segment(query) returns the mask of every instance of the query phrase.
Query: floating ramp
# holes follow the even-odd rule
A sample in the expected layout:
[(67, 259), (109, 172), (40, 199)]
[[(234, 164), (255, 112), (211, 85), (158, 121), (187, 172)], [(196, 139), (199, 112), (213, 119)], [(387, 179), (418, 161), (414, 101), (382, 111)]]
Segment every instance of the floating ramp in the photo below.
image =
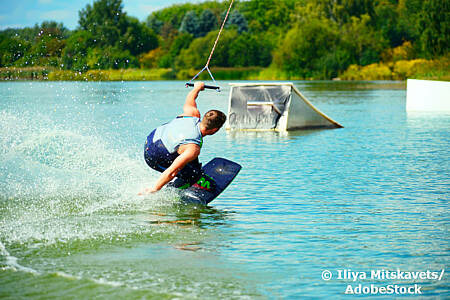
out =
[(309, 102), (292, 83), (231, 83), (228, 115), (226, 128), (230, 130), (253, 130), (264, 131), (268, 130), (283, 131), (303, 129), (324, 128), (339, 128), (344, 127), (320, 111)]
[(437, 81), (423, 80), (407, 79), (407, 89), (406, 96), (407, 100), (406, 109), (409, 112), (450, 112), (450, 82), (446, 81)]

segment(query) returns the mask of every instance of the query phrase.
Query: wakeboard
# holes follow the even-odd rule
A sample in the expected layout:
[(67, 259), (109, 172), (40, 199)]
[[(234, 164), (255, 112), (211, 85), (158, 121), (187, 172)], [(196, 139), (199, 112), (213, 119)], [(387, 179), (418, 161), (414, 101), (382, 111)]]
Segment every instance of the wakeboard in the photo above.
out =
[(196, 203), (206, 205), (212, 201), (223, 192), (228, 185), (233, 181), (241, 169), (241, 165), (226, 159), (217, 157), (208, 162), (207, 164), (202, 167), (202, 176), (196, 183), (190, 186), (180, 178), (176, 178), (173, 182), (170, 183), (170, 186), (179, 188), (182, 200), (189, 203)]

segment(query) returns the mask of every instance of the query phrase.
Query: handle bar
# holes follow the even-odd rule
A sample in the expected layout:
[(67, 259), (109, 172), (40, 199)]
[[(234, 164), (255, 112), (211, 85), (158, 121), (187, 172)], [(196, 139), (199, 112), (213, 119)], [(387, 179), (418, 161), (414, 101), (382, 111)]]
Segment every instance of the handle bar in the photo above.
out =
[[(220, 92), (220, 87), (218, 86), (205, 85), (205, 87), (204, 85), (205, 89), (209, 89), (218, 90), (216, 91)], [(185, 84), (187, 88), (188, 87), (193, 87), (194, 85), (193, 83), (189, 83), (189, 82)]]

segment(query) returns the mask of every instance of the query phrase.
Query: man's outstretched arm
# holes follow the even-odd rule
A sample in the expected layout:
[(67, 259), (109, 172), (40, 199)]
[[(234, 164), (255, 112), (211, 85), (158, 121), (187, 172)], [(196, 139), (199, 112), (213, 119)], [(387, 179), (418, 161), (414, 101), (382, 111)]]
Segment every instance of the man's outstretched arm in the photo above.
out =
[[(158, 191), (175, 177), (181, 169), (183, 169), (186, 164), (192, 161), (198, 157), (200, 153), (200, 146), (193, 144), (185, 144), (187, 145), (182, 145), (183, 151), (173, 162), (170, 167), (165, 170), (160, 176), (153, 188), (145, 189), (144, 193), (150, 193)], [(138, 194), (143, 194), (142, 192)]]
[(200, 113), (197, 107), (196, 100), (198, 96), (199, 92), (204, 90), (204, 83), (202, 82), (196, 82), (193, 89), (187, 95), (185, 103), (183, 107), (183, 116), (190, 116), (200, 118)]

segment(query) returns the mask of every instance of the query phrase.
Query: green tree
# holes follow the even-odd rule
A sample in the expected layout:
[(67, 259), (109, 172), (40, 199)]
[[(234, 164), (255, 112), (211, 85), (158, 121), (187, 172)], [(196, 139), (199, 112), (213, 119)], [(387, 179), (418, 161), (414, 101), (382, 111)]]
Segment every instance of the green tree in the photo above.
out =
[(53, 21), (45, 21), (40, 24), (36, 24), (32, 27), (18, 28), (8, 28), (0, 32), (5, 35), (9, 37), (15, 37), (19, 38), (28, 42), (33, 42), (41, 35), (43, 30), (47, 32), (54, 33), (55, 37), (63, 38), (67, 38), (71, 33), (62, 23), (58, 23)]
[(198, 21), (200, 23), (198, 24), (199, 30), (199, 36), (204, 36), (209, 32), (217, 28), (217, 19), (216, 17), (210, 9), (205, 9), (201, 14)]
[(33, 27), (17, 28), (8, 28), (0, 32), (4, 35), (11, 38), (14, 37), (19, 38), (28, 42), (34, 42), (40, 31), (40, 25), (36, 23)]
[(6, 34), (2, 33), (0, 36), (0, 67), (12, 66), (15, 62), (24, 57), (30, 47), (30, 43), (17, 37), (10, 37)]
[[(147, 24), (152, 28), (149, 24), (164, 24), (159, 26), (163, 26), (175, 28), (177, 29), (180, 28), (182, 21), (186, 13), (190, 11), (195, 11), (197, 16), (201, 15), (205, 9), (211, 10), (217, 17), (223, 10), (228, 8), (229, 2), (225, 1), (217, 2), (219, 1), (206, 1), (196, 4), (187, 3), (185, 4), (176, 4), (171, 6), (154, 12), (149, 16), (147, 20)], [(155, 30), (159, 35), (163, 32)], [(239, 4), (237, 1), (234, 3)]]
[(263, 31), (275, 31), (279, 32), (291, 27), (292, 25), (292, 20), (291, 15), (299, 1), (297, 0), (255, 0), (253, 1), (246, 1), (239, 3), (236, 7), (244, 16), (246, 20), (249, 20), (249, 28), (251, 32), (259, 33)]
[(432, 0), (424, 0), (419, 23), (419, 29), (422, 34), (420, 38), (422, 49), (425, 55), (425, 56), (434, 57), (441, 55), (448, 54), (450, 47), (450, 1)]
[(238, 11), (232, 11), (234, 12), (230, 13), (229, 18), (227, 21), (226, 26), (227, 27), (229, 28), (235, 26), (237, 29), (238, 33), (241, 33), (246, 32), (249, 30), (247, 21), (243, 15)]
[[(148, 24), (158, 24), (161, 28), (165, 25), (166, 27), (170, 25), (172, 28), (180, 28), (183, 19), (188, 11), (194, 11), (196, 5), (191, 4), (187, 3), (182, 5), (173, 5), (169, 7), (152, 13), (147, 19)], [(161, 30), (157, 33), (161, 34)]]
[(152, 14), (148, 16), (146, 24), (151, 29), (156, 33), (159, 34), (161, 34), (161, 30), (164, 24), (164, 22), (163, 22), (157, 18), (155, 14)]
[(183, 49), (187, 49), (190, 45), (193, 40), (193, 36), (191, 34), (187, 33), (181, 33), (174, 38), (166, 54), (162, 56), (159, 62), (159, 67), (167, 68), (174, 67), (175, 63), (175, 59), (180, 53)]
[(180, 26), (179, 31), (183, 33), (189, 33), (196, 37), (200, 36), (199, 24), (199, 20), (196, 13), (193, 10), (186, 13), (182, 21)]
[[(128, 66), (137, 65), (137, 60), (135, 56), (149, 51), (158, 47), (158, 40), (156, 34), (144, 24), (139, 22), (136, 18), (127, 16), (123, 9), (122, 0), (99, 0), (94, 2), (92, 6), (88, 4), (79, 14), (79, 22), (81, 30), (88, 31), (92, 36), (94, 44), (89, 47), (86, 64), (90, 68), (99, 68), (99, 66), (111, 68), (116, 68), (119, 66)], [(106, 53), (104, 57), (98, 54), (103, 52)]]
[(18, 66), (46, 66), (61, 67), (61, 55), (66, 43), (65, 39), (68, 34), (68, 30), (60, 23), (49, 21), (45, 21), (38, 27), (39, 29), (29, 49), (15, 64)]
[(132, 67), (138, 67), (139, 65), (138, 60), (127, 50), (123, 50), (115, 46), (108, 46), (102, 49), (98, 48), (92, 48), (88, 50), (87, 60), (87, 64), (90, 69), (122, 69)]
[(275, 53), (274, 58), (274, 64), (292, 75), (296, 75), (305, 78), (313, 76), (316, 70), (317, 65), (324, 56), (334, 49), (339, 39), (339, 35), (332, 22), (327, 19), (313, 19), (293, 28), (287, 33), (282, 43)]
[(126, 31), (118, 42), (122, 45), (122, 49), (127, 50), (133, 55), (137, 55), (141, 53), (147, 52), (158, 47), (158, 39), (156, 35), (153, 30), (144, 25), (145, 24), (140, 23), (138, 19), (130, 17), (126, 17), (127, 25)]
[[(181, 51), (179, 56), (176, 58), (175, 65), (177, 69), (195, 68), (198, 69), (204, 66), (218, 33), (218, 30), (209, 32), (205, 37), (195, 39), (188, 48)], [(229, 50), (228, 44), (229, 46), (232, 41), (236, 39), (238, 35), (237, 31), (233, 30), (227, 30), (222, 33), (219, 43), (216, 48), (209, 66), (230, 67)]]
[(53, 21), (43, 21), (39, 27), (39, 32), (38, 36), (45, 34), (59, 39), (67, 39), (70, 34), (70, 30), (67, 29), (63, 24), (64, 23), (60, 23)]
[(377, 31), (380, 31), (391, 47), (396, 47), (402, 45), (404, 41), (415, 41), (419, 37), (419, 33), (417, 23), (422, 5), (421, 0), (405, 0), (401, 1), (379, 0), (374, 9), (375, 10), (374, 21), (373, 23)]
[(379, 61), (382, 51), (388, 44), (382, 36), (381, 32), (374, 30), (372, 26), (370, 26), (371, 20), (370, 16), (366, 14), (361, 16), (361, 18), (355, 17), (351, 17), (349, 22), (344, 25), (341, 37), (344, 48), (349, 50), (352, 55), (351, 62), (361, 65), (367, 65)]
[(91, 32), (97, 45), (102, 46), (115, 45), (117, 41), (119, 41), (122, 33), (126, 31), (127, 24), (126, 15), (123, 11), (122, 0), (99, 0), (94, 2), (92, 6), (89, 4), (79, 12), (79, 22), (80, 28)]
[(62, 62), (65, 69), (69, 69), (77, 71), (84, 71), (88, 70), (87, 56), (89, 49), (94, 46), (94, 39), (92, 34), (88, 31), (80, 30), (73, 33), (66, 41), (66, 46), (63, 50), (62, 57)]
[(318, 0), (317, 3), (321, 8), (325, 14), (327, 18), (341, 25), (345, 23), (349, 22), (351, 17), (359, 17), (365, 14), (365, 15), (374, 16), (374, 5), (375, 1), (371, 0)]
[(401, 30), (399, 24), (399, 13), (397, 9), (397, 5), (387, 0), (385, 1), (381, 1), (375, 8), (376, 23), (376, 27), (380, 30), (383, 35), (389, 42), (392, 48), (402, 44), (405, 34)]
[(241, 34), (228, 45), (226, 45), (229, 49), (229, 66), (234, 67), (238, 67), (261, 66), (265, 67), (269, 65), (272, 59), (271, 54), (272, 49), (271, 44), (267, 41), (261, 36), (254, 35), (247, 33)]

